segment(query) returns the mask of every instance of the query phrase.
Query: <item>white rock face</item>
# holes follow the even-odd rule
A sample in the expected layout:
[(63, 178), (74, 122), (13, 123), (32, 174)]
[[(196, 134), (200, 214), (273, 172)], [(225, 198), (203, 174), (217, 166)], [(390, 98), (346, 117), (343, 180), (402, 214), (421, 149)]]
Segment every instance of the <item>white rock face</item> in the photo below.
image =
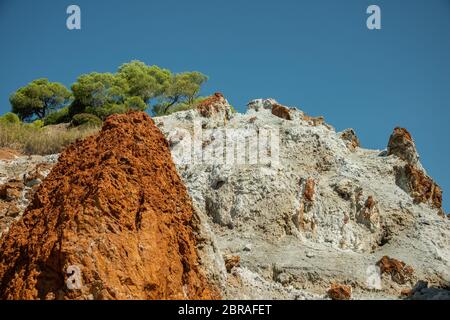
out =
[[(407, 162), (396, 155), (386, 156), (386, 151), (362, 149), (352, 129), (339, 134), (321, 118), (311, 118), (298, 109), (286, 108), (292, 120), (285, 120), (272, 114), (272, 106), (278, 104), (274, 99), (259, 99), (249, 102), (247, 114), (235, 114), (225, 121), (221, 112), (205, 117), (195, 110), (181, 112), (168, 116), (156, 118), (156, 123), (167, 136), (179, 171), (196, 205), (208, 216), (221, 250), (241, 257), (241, 271), (233, 272), (248, 280), (237, 282), (230, 281), (228, 298), (235, 298), (236, 292), (246, 292), (246, 298), (289, 298), (325, 296), (326, 290), (332, 282), (351, 284), (354, 298), (397, 298), (402, 289), (412, 288), (417, 280), (428, 281), (430, 287), (442, 294), (439, 288), (450, 282), (450, 224), (448, 219), (439, 216), (439, 210), (428, 204), (417, 204), (411, 196), (398, 186), (396, 167), (404, 167)], [(414, 268), (414, 278), (409, 284), (399, 285), (383, 276), (379, 290), (372, 290), (370, 283), (374, 266), (385, 255), (401, 260)], [(226, 147), (242, 140), (251, 148), (239, 148), (234, 155), (235, 163), (226, 162), (232, 152)], [(258, 162), (265, 153), (272, 154), (264, 161)], [(264, 140), (264, 132), (270, 132), (270, 140)], [(200, 128), (214, 129), (211, 133)], [(210, 154), (220, 155), (211, 159)], [(269, 289), (275, 284), (277, 289)]]

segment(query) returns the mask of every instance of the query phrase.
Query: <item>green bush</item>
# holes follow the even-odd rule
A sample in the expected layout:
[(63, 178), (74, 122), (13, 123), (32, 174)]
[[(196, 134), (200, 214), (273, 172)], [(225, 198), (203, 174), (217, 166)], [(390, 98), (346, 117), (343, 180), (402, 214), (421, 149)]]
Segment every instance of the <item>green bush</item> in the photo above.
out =
[(109, 116), (113, 114), (119, 114), (126, 113), (128, 110), (127, 106), (126, 106), (122, 104), (108, 104), (98, 107), (94, 108), (90, 107), (86, 107), (85, 113), (91, 114), (96, 116), (102, 120), (104, 120)]
[(44, 127), (44, 121), (40, 119), (38, 119), (31, 123), (31, 127), (32, 126), (39, 129), (40, 128)]
[(72, 126), (76, 126), (74, 127), (81, 126), (98, 127), (102, 125), (102, 120), (98, 117), (92, 114), (86, 113), (76, 114), (72, 119), (72, 123), (71, 121)]
[(140, 97), (134, 96), (135, 97), (130, 97), (125, 100), (125, 105), (128, 110), (142, 111), (146, 111), (145, 110), (148, 106)]
[(44, 118), (44, 125), (53, 125), (62, 123), (66, 123), (70, 122), (71, 118), (69, 114), (69, 107), (65, 107), (63, 108), (62, 108), (57, 111), (51, 113)]
[(19, 124), (21, 123), (20, 119), (16, 114), (11, 112), (8, 112), (1, 116), (0, 117), (0, 122), (6, 124)]

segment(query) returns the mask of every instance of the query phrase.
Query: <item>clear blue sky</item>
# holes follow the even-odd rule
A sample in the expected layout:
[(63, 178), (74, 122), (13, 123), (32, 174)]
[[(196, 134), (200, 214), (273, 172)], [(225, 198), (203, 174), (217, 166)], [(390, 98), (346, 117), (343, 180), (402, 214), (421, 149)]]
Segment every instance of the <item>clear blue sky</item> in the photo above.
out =
[[(427, 171), (444, 189), (445, 209), (450, 208), (450, 149), (449, 136), (450, 104), (450, 0), (415, 1), (393, 0), (311, 0), (307, 1), (219, 0), (127, 0), (74, 0), (70, 1), (0, 0), (0, 34), (2, 46), (0, 53), (0, 109), (2, 113), (9, 110), (8, 96), (18, 88), (37, 78), (44, 77), (70, 86), (81, 73), (115, 71), (120, 64), (135, 59), (176, 71), (199, 70), (211, 78), (203, 94), (221, 91), (240, 112), (248, 100), (259, 97), (272, 97), (284, 104), (297, 106), (311, 115), (324, 115), (327, 121), (339, 130), (349, 127), (356, 129), (364, 147), (384, 149), (393, 128), (400, 125), (411, 131)], [(66, 30), (66, 7), (71, 4), (80, 5), (82, 12), (82, 31)], [(366, 27), (366, 8), (371, 4), (380, 5), (382, 12), (382, 31), (369, 31)]]

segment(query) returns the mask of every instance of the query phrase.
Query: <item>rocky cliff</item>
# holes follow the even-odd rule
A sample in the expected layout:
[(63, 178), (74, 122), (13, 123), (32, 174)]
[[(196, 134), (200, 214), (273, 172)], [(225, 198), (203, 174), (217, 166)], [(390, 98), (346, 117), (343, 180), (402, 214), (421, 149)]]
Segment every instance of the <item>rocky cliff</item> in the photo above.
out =
[[(354, 298), (393, 298), (409, 292), (409, 296), (423, 297), (426, 293), (412, 291), (419, 281), (427, 281), (428, 287), (419, 287), (434, 296), (449, 297), (448, 291), (439, 289), (448, 287), (450, 279), (450, 224), (442, 209), (442, 190), (427, 174), (420, 162), (413, 139), (407, 129), (395, 128), (390, 137), (386, 136), (386, 150), (370, 150), (362, 147), (353, 129), (338, 132), (321, 117), (311, 117), (298, 109), (284, 106), (272, 99), (258, 99), (250, 102), (246, 114), (230, 114), (228, 102), (219, 94), (215, 95), (222, 98), (210, 103), (210, 112), (191, 110), (156, 119), (157, 124), (168, 138), (177, 167), (195, 203), (208, 215), (219, 245), (225, 257), (239, 257), (239, 267), (233, 268), (230, 275), (227, 296), (231, 298), (284, 298), (295, 299), (321, 297), (335, 284), (351, 286)], [(385, 256), (410, 266), (401, 281), (385, 272), (378, 263)], [(246, 147), (225, 148), (239, 142)], [(403, 275), (403, 268), (395, 272)]]
[[(305, 299), (450, 298), (450, 222), (442, 208), (442, 191), (422, 166), (412, 135), (406, 129), (398, 128), (386, 134), (386, 150), (371, 150), (363, 148), (354, 130), (350, 129), (338, 132), (321, 117), (311, 117), (298, 109), (285, 106), (272, 99), (258, 99), (250, 102), (245, 114), (234, 113), (223, 95), (216, 93), (195, 109), (153, 119), (166, 138), (168, 148), (152, 126), (153, 134), (144, 139), (141, 132), (142, 124), (130, 122), (125, 131), (117, 129), (103, 138), (90, 138), (86, 142), (70, 147), (42, 185), (43, 198), (40, 192), (21, 220), (20, 207), (13, 220), (0, 217), (5, 230), (15, 218), (20, 220), (3, 239), (3, 247), (18, 243), (27, 250), (37, 250), (21, 233), (44, 237), (47, 257), (52, 257), (50, 248), (58, 248), (58, 230), (68, 231), (75, 241), (63, 246), (68, 255), (57, 254), (62, 266), (83, 262), (74, 252), (91, 248), (82, 239), (92, 239), (98, 233), (110, 241), (104, 250), (96, 249), (96, 259), (113, 259), (120, 267), (109, 270), (120, 274), (119, 278), (99, 277), (119, 290), (107, 291), (93, 298), (113, 298), (132, 293), (129, 298), (213, 297), (218, 287), (222, 298), (245, 299)], [(177, 280), (169, 293), (142, 288), (144, 283), (155, 283), (140, 275), (124, 281), (125, 274), (136, 275), (141, 268), (151, 274), (157, 270), (146, 264), (159, 255), (171, 256), (164, 262), (188, 260), (188, 278), (180, 268), (168, 267), (158, 271), (168, 276), (173, 271)], [(36, 278), (29, 282), (25, 273), (11, 274), (12, 261), (25, 262), (18, 258), (18, 250), (10, 249), (0, 262), (3, 271), (2, 291), (6, 297), (15, 297), (11, 288), (36, 285)], [(49, 212), (70, 222), (59, 228), (29, 228), (26, 221)], [(145, 261), (136, 248), (139, 239), (148, 234), (164, 238), (164, 244), (149, 252)], [(163, 190), (167, 196), (157, 195), (158, 203), (163, 199), (164, 207), (151, 206), (155, 201), (144, 201), (145, 216), (155, 217), (159, 227), (136, 223), (143, 192), (145, 199), (152, 199)], [(183, 188), (174, 177), (174, 169), (167, 157), (156, 156), (157, 150), (169, 150), (189, 196), (184, 196)], [(121, 248), (128, 237), (132, 239), (131, 261)], [(36, 277), (46, 263), (26, 260), (26, 265), (33, 266)], [(27, 291), (27, 297), (41, 297), (56, 290)], [(81, 218), (96, 227), (88, 232), (77, 226)], [(176, 289), (183, 281), (189, 281), (191, 296)], [(57, 196), (72, 185), (76, 186), (72, 197)], [(150, 140), (162, 141), (156, 145), (150, 143), (153, 153), (144, 148)], [(183, 227), (180, 235), (171, 232), (173, 225)], [(116, 150), (111, 155), (107, 149), (113, 139)], [(86, 173), (87, 182), (79, 176), (80, 165)], [(4, 180), (24, 180), (9, 173)], [(11, 167), (16, 159), (2, 162), (3, 167)], [(88, 258), (90, 268), (104, 270)], [(52, 266), (62, 284), (61, 270)], [(143, 166), (153, 173), (149, 176), (141, 172)], [(118, 117), (108, 122), (125, 121), (125, 117)], [(123, 134), (129, 137), (125, 142), (119, 137)], [(86, 205), (89, 209), (86, 215), (81, 209)], [(170, 214), (161, 216), (162, 210), (169, 210)], [(60, 213), (71, 212), (67, 217)]]

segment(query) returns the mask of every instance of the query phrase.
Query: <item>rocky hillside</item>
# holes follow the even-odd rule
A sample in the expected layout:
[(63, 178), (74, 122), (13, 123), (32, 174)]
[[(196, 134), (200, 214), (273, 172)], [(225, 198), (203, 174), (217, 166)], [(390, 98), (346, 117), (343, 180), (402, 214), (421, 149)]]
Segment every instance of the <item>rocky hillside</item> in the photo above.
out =
[[(312, 117), (297, 109), (284, 106), (272, 99), (251, 100), (245, 114), (233, 113), (226, 99), (220, 94), (214, 94), (195, 109), (155, 118), (155, 123), (165, 136), (177, 170), (192, 201), (183, 196), (183, 191), (167, 191), (164, 203), (178, 202), (169, 215), (177, 218), (178, 207), (187, 207), (177, 223), (163, 223), (161, 207), (149, 207), (141, 217), (152, 215), (167, 228), (158, 227), (159, 237), (171, 239), (177, 225), (193, 224), (185, 234), (190, 254), (184, 249), (175, 254), (176, 259), (198, 260), (200, 267), (192, 276), (196, 294), (183, 297), (212, 297), (217, 287), (222, 298), (243, 299), (319, 299), (450, 298), (450, 221), (442, 211), (442, 190), (427, 174), (421, 163), (411, 134), (406, 129), (395, 128), (390, 137), (387, 132), (385, 150), (369, 150), (362, 147), (353, 129), (338, 132), (321, 117)], [(171, 293), (155, 293), (155, 287), (145, 296), (142, 275), (127, 281), (125, 274), (156, 271), (144, 263), (142, 255), (123, 256), (119, 244), (131, 238), (134, 244), (145, 233), (126, 219), (130, 201), (139, 203), (138, 189), (149, 199), (166, 187), (170, 165), (157, 165), (163, 158), (154, 154), (165, 152), (165, 145), (148, 143), (154, 136), (143, 137), (139, 128), (143, 125), (137, 122), (134, 130), (129, 126), (70, 147), (40, 188), (36, 187), (57, 157), (5, 160), (0, 163), (3, 182), (1, 198), (0, 226), (4, 233), (2, 247), (27, 246), (23, 232), (47, 239), (46, 248), (54, 248), (60, 232), (69, 232), (74, 240), (67, 248), (70, 257), (63, 261), (97, 270), (102, 268), (97, 259), (114, 259), (120, 266), (114, 277), (86, 276), (83, 282), (97, 280), (105, 287), (117, 287), (116, 296), (109, 291), (92, 298), (137, 298), (180, 297), (175, 288)], [(15, 285), (24, 282), (31, 286), (36, 285), (36, 279), (29, 283), (20, 272), (13, 281), (4, 277), (18, 251), (13, 249), (0, 255), (0, 288), (4, 298), (43, 297), (42, 289), (18, 297), (13, 294)], [(70, 211), (66, 222), (48, 234), (45, 228), (29, 230), (26, 221), (49, 212), (56, 217)], [(76, 250), (87, 250), (88, 239), (94, 239), (99, 233), (117, 246), (105, 251), (98, 249), (98, 256), (87, 262), (76, 258)], [(170, 240), (148, 255), (171, 254), (173, 247)], [(103, 177), (85, 181), (76, 173), (80, 166), (89, 177)], [(127, 134), (130, 143), (112, 142), (119, 134)], [(34, 200), (22, 219), (21, 213), (34, 192)], [(108, 132), (108, 123), (128, 122), (125, 117), (107, 122), (103, 130)], [(82, 206), (102, 211), (95, 215), (86, 214)], [(98, 194), (104, 181), (108, 181), (108, 193)], [(154, 173), (158, 171), (159, 178), (143, 174), (144, 167)], [(113, 144), (118, 152), (107, 153), (108, 144)], [(83, 191), (70, 196), (73, 185)], [(93, 152), (94, 146), (102, 146), (103, 153)], [(7, 235), (11, 221), (18, 221)], [(131, 163), (122, 163), (123, 154)], [(148, 235), (150, 243), (158, 239)], [(35, 259), (26, 264), (38, 265)], [(171, 271), (180, 276), (176, 268)]]
[[(219, 94), (197, 110), (188, 111), (157, 119), (157, 124), (167, 136), (179, 170), (195, 203), (209, 217), (220, 248), (225, 255), (240, 257), (240, 267), (232, 269), (227, 292), (229, 298), (299, 298), (322, 297), (333, 283), (351, 286), (354, 298), (392, 298), (412, 294), (411, 290), (419, 281), (428, 281), (431, 292), (449, 293), (436, 288), (447, 287), (450, 281), (450, 224), (442, 210), (442, 191), (426, 173), (421, 164), (412, 137), (405, 129), (397, 128), (386, 139), (387, 147), (384, 151), (363, 149), (353, 129), (337, 132), (320, 117), (311, 117), (297, 109), (283, 106), (272, 99), (261, 99), (250, 101), (246, 114), (230, 114), (228, 102)], [(201, 135), (201, 149), (203, 156), (222, 152), (224, 143), (242, 140), (255, 149), (253, 138), (259, 133), (259, 151), (277, 152), (279, 158), (269, 157), (268, 161), (258, 162), (249, 155), (248, 148), (237, 152), (234, 162), (214, 160), (200, 161), (196, 159), (195, 136), (196, 126)], [(380, 266), (383, 256), (402, 261), (411, 268), (409, 274), (401, 268), (397, 271), (387, 271)], [(261, 137), (261, 133), (271, 131), (275, 141), (271, 147)], [(190, 144), (194, 145), (191, 154), (185, 152)], [(246, 161), (238, 161), (240, 155)]]

